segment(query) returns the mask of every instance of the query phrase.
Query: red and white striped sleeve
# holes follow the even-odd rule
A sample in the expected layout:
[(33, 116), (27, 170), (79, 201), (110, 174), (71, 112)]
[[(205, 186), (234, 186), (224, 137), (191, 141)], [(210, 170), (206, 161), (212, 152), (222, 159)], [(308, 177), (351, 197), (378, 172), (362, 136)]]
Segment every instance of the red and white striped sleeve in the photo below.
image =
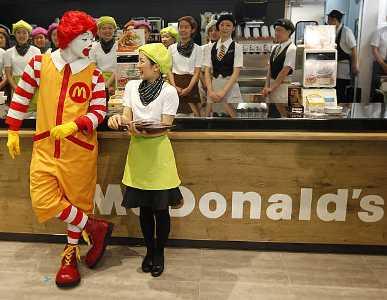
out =
[(27, 113), (30, 101), (34, 95), (35, 91), (39, 86), (40, 80), (40, 76), (42, 57), (41, 55), (37, 55), (31, 59), (25, 68), (22, 76), (13, 95), (13, 96), (6, 119), (6, 124), (8, 124), (10, 130), (18, 131), (20, 128), (25, 117)]
[(106, 97), (105, 84), (102, 72), (95, 68), (92, 79), (92, 96), (89, 105), (88, 113), (87, 114), (76, 119), (75, 121), (80, 131), (85, 131), (90, 134), (103, 122), (106, 115), (107, 108), (106, 105)]

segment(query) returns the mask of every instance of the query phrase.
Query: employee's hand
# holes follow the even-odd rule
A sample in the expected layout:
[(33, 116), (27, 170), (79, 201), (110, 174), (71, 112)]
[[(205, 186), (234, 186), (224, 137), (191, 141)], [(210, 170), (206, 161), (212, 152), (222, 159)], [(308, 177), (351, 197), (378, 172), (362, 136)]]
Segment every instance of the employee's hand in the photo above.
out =
[(222, 90), (215, 93), (218, 95), (218, 96), (221, 101), (224, 97), (225, 97), (226, 93), (224, 90)]
[(357, 65), (352, 65), (352, 70), (351, 70), (353, 75), (356, 76), (359, 74), (359, 69)]
[(263, 96), (266, 97), (270, 95), (271, 92), (272, 94), (272, 88), (268, 87), (264, 87), (263, 91), (262, 92)]
[(220, 102), (221, 100), (221, 99), (218, 94), (213, 91), (208, 91), (208, 95), (212, 100), (212, 101), (216, 102)]
[(53, 127), (50, 131), (50, 135), (56, 140), (63, 139), (71, 135), (72, 135), (78, 131), (78, 127), (76, 123), (74, 122), (69, 122), (64, 124)]
[(108, 119), (108, 127), (112, 129), (118, 130), (121, 125), (122, 127), (122, 116), (120, 114), (116, 114), (112, 116)]
[(9, 130), (8, 133), (8, 138), (7, 145), (9, 152), (9, 153), (13, 160), (18, 155), (20, 155), (20, 148), (19, 135), (17, 131), (13, 131)]
[(108, 89), (109, 95), (111, 96), (115, 94), (115, 87), (113, 86), (109, 86)]
[(190, 89), (186, 88), (184, 89), (182, 89), (181, 92), (180, 96), (186, 96), (192, 91)]
[(182, 88), (178, 87), (176, 87), (177, 92), (179, 96), (181, 96), (182, 90)]

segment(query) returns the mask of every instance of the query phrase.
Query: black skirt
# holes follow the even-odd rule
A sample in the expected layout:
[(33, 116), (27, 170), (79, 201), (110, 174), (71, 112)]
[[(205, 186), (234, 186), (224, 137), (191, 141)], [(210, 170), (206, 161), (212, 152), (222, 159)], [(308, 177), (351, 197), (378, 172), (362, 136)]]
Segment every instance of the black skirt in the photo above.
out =
[(131, 187), (127, 186), (123, 199), (122, 206), (126, 208), (149, 207), (153, 208), (155, 210), (160, 210), (167, 209), (171, 206), (172, 207), (177, 207), (182, 203), (183, 197), (178, 187), (170, 189), (164, 190), (144, 190)]

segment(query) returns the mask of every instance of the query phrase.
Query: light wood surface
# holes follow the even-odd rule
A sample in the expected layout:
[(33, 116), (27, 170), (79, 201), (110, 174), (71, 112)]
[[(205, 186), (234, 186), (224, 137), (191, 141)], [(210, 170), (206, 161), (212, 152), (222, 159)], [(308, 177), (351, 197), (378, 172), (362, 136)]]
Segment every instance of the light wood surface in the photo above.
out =
[[(292, 131), (278, 131), (242, 132), (214, 132), (198, 131), (196, 132), (170, 132), (169, 137), (173, 140), (275, 140), (284, 141), (288, 140), (301, 141), (380, 141), (387, 141), (387, 133), (381, 132), (314, 132)], [(124, 139), (128, 137), (126, 132), (105, 131), (97, 133), (100, 139)], [(20, 137), (31, 137), (34, 135), (34, 131), (30, 130), (20, 130)], [(7, 137), (7, 130), (0, 130), (0, 137)]]
[[(243, 133), (237, 138), (235, 133), (181, 133), (171, 133), (178, 169), (184, 186), (193, 192), (196, 202), (194, 212), (183, 218), (172, 218), (171, 238), (184, 239), (242, 241), (259, 241), (352, 244), (387, 245), (387, 222), (385, 216), (379, 222), (365, 223), (359, 219), (358, 213), (363, 211), (360, 205), (360, 199), (366, 195), (377, 195), (387, 200), (387, 146), (385, 134), (375, 133), (369, 135), (380, 138), (372, 140), (364, 134), (354, 133), (360, 140), (345, 138), (352, 134), (340, 133), (309, 133), (319, 139), (308, 139), (301, 137), (306, 133)], [(21, 146), (22, 154), (15, 160), (10, 159), (7, 152), (5, 134), (0, 139), (0, 232), (42, 233), (64, 233), (64, 226), (55, 220), (39, 225), (31, 209), (29, 194), (29, 167), (32, 147), (31, 132), (22, 132)], [(122, 133), (101, 133), (98, 167), (98, 182), (105, 194), (109, 185), (120, 185), (129, 141)], [(349, 195), (345, 221), (325, 222), (317, 216), (317, 201), (321, 195), (328, 193), (337, 193), (337, 189), (348, 189)], [(257, 192), (262, 198), (261, 219), (250, 219), (250, 205), (244, 205), (244, 219), (232, 219), (232, 192)], [(205, 218), (199, 208), (199, 202), (202, 196), (210, 192), (217, 192), (226, 199), (227, 207), (224, 215), (217, 219)], [(273, 194), (285, 194), (290, 196), (292, 200), (291, 220), (283, 220), (275, 221), (269, 218), (266, 211), (271, 204), (267, 201)], [(138, 224), (138, 217), (129, 211), (127, 216), (117, 216), (113, 206), (113, 214), (105, 217), (114, 221), (116, 225), (114, 235), (137, 237), (141, 236)], [(300, 190), (302, 188), (313, 188), (313, 197), (310, 222), (299, 220), (300, 204)], [(360, 198), (352, 200), (352, 194), (355, 189), (361, 189)], [(293, 140), (288, 137), (292, 135), (300, 137)], [(215, 209), (213, 200), (209, 208)], [(328, 210), (335, 210), (331, 204)], [(277, 139), (272, 137), (278, 135)]]

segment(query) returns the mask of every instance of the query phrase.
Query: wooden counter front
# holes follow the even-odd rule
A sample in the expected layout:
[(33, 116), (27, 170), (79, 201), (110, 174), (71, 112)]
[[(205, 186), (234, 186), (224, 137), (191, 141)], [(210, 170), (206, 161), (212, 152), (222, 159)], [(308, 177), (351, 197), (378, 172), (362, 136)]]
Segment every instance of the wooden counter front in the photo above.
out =
[[(184, 206), (173, 211), (171, 238), (178, 239), (232, 241), (273, 242), (387, 245), (387, 223), (384, 211), (384, 200), (387, 196), (387, 133), (245, 132), (171, 132), (171, 137), (178, 168), (183, 184), (182, 190), (185, 197)], [(23, 131), (21, 141), (22, 155), (15, 160), (9, 158), (6, 147), (6, 131), (0, 131), (0, 232), (21, 233), (63, 233), (64, 225), (55, 220), (39, 225), (32, 211), (29, 196), (29, 166), (33, 131)], [(140, 237), (138, 218), (131, 209), (127, 211), (120, 206), (121, 196), (121, 181), (129, 140), (125, 133), (109, 132), (100, 132), (100, 148), (96, 200), (98, 212), (116, 223), (114, 236)]]

